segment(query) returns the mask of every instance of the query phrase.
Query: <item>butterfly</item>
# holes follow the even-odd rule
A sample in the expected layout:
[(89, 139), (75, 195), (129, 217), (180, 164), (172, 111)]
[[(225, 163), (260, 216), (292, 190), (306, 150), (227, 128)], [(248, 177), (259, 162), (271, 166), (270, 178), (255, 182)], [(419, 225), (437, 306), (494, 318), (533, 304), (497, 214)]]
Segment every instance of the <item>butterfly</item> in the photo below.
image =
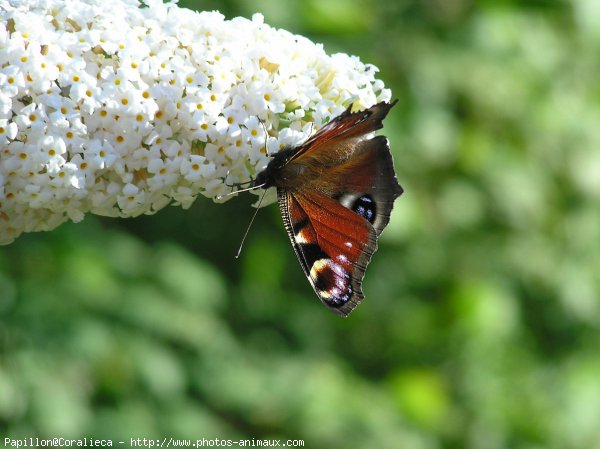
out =
[(381, 102), (361, 112), (351, 112), (352, 106), (326, 124), (302, 144), (285, 148), (274, 155), (264, 170), (259, 173), (253, 181), (252, 188), (265, 188), (276, 187), (279, 207), (284, 224), (299, 262), (318, 297), (327, 308), (345, 318), (364, 298), (361, 285), (366, 268), (377, 248), (377, 240), (388, 223), (394, 200), (404, 192), (397, 181), (387, 137), (369, 135), (384, 126), (382, 122), (397, 100), (391, 103)]

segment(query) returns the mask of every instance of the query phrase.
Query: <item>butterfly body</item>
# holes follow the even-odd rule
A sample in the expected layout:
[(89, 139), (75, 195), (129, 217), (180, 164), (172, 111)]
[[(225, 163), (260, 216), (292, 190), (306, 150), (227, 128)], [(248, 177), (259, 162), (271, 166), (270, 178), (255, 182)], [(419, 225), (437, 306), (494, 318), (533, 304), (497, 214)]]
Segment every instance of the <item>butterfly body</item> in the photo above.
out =
[(361, 284), (365, 269), (377, 247), (377, 239), (387, 224), (394, 201), (403, 191), (396, 179), (387, 140), (384, 136), (370, 137), (370, 133), (382, 127), (382, 121), (395, 103), (378, 103), (365, 111), (352, 113), (350, 108), (324, 126), (304, 143), (294, 147), (286, 148), (275, 154), (265, 169), (257, 175), (253, 185), (265, 188), (276, 187), (279, 205), (285, 227), (299, 261), (313, 288), (325, 306), (341, 316), (347, 316), (363, 299)]

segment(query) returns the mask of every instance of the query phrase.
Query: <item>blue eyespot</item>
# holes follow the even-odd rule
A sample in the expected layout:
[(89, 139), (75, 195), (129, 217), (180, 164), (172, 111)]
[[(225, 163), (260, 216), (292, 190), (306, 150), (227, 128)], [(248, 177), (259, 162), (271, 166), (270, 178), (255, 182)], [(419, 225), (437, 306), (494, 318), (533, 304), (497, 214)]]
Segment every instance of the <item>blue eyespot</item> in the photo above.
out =
[(376, 204), (372, 197), (368, 195), (363, 195), (355, 200), (351, 207), (352, 210), (373, 224), (375, 220), (376, 214)]

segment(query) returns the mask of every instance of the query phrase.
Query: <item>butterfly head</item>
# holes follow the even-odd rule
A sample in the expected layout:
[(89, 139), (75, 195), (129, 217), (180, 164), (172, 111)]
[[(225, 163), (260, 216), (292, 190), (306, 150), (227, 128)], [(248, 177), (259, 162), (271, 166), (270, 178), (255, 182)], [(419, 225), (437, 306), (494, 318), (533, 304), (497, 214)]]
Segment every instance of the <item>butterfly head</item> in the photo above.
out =
[(253, 186), (257, 187), (261, 187), (265, 189), (276, 186), (284, 182), (284, 177), (281, 175), (283, 170), (297, 152), (297, 148), (286, 147), (274, 155), (269, 162), (266, 168), (257, 175), (253, 182)]
[(271, 165), (272, 161), (264, 170), (259, 173), (253, 181), (253, 187), (258, 188), (262, 188), (267, 189), (274, 186), (274, 179), (272, 174), (272, 170), (270, 170)]

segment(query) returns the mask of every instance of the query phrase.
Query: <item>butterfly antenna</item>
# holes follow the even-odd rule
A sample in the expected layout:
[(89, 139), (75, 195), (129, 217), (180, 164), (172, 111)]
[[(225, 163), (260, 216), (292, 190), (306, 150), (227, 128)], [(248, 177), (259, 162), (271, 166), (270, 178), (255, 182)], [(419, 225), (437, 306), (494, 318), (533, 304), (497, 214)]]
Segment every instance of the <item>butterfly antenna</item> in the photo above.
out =
[(257, 215), (264, 198), (267, 191), (265, 190), (260, 199), (256, 210), (252, 217), (252, 218), (243, 237), (241, 242), (237, 253), (234, 259), (238, 259), (240, 255), (247, 236), (251, 227), (252, 227), (254, 221)]
[(268, 157), (270, 156), (268, 152), (268, 148), (267, 146), (269, 134), (265, 124), (259, 117), (258, 119), (262, 126), (265, 134), (265, 143), (264, 147), (265, 151), (265, 155)]
[(223, 177), (225, 185), (229, 187), (238, 187), (244, 185), (249, 184), (253, 182), (253, 179), (243, 182), (230, 184), (227, 184), (227, 178), (229, 177), (230, 171), (231, 170), (227, 170), (227, 172), (224, 178)]
[(248, 187), (249, 188), (240, 189), (226, 193), (227, 194), (217, 195), (216, 198), (218, 200), (236, 194), (253, 190), (264, 187), (265, 183), (254, 186)]

